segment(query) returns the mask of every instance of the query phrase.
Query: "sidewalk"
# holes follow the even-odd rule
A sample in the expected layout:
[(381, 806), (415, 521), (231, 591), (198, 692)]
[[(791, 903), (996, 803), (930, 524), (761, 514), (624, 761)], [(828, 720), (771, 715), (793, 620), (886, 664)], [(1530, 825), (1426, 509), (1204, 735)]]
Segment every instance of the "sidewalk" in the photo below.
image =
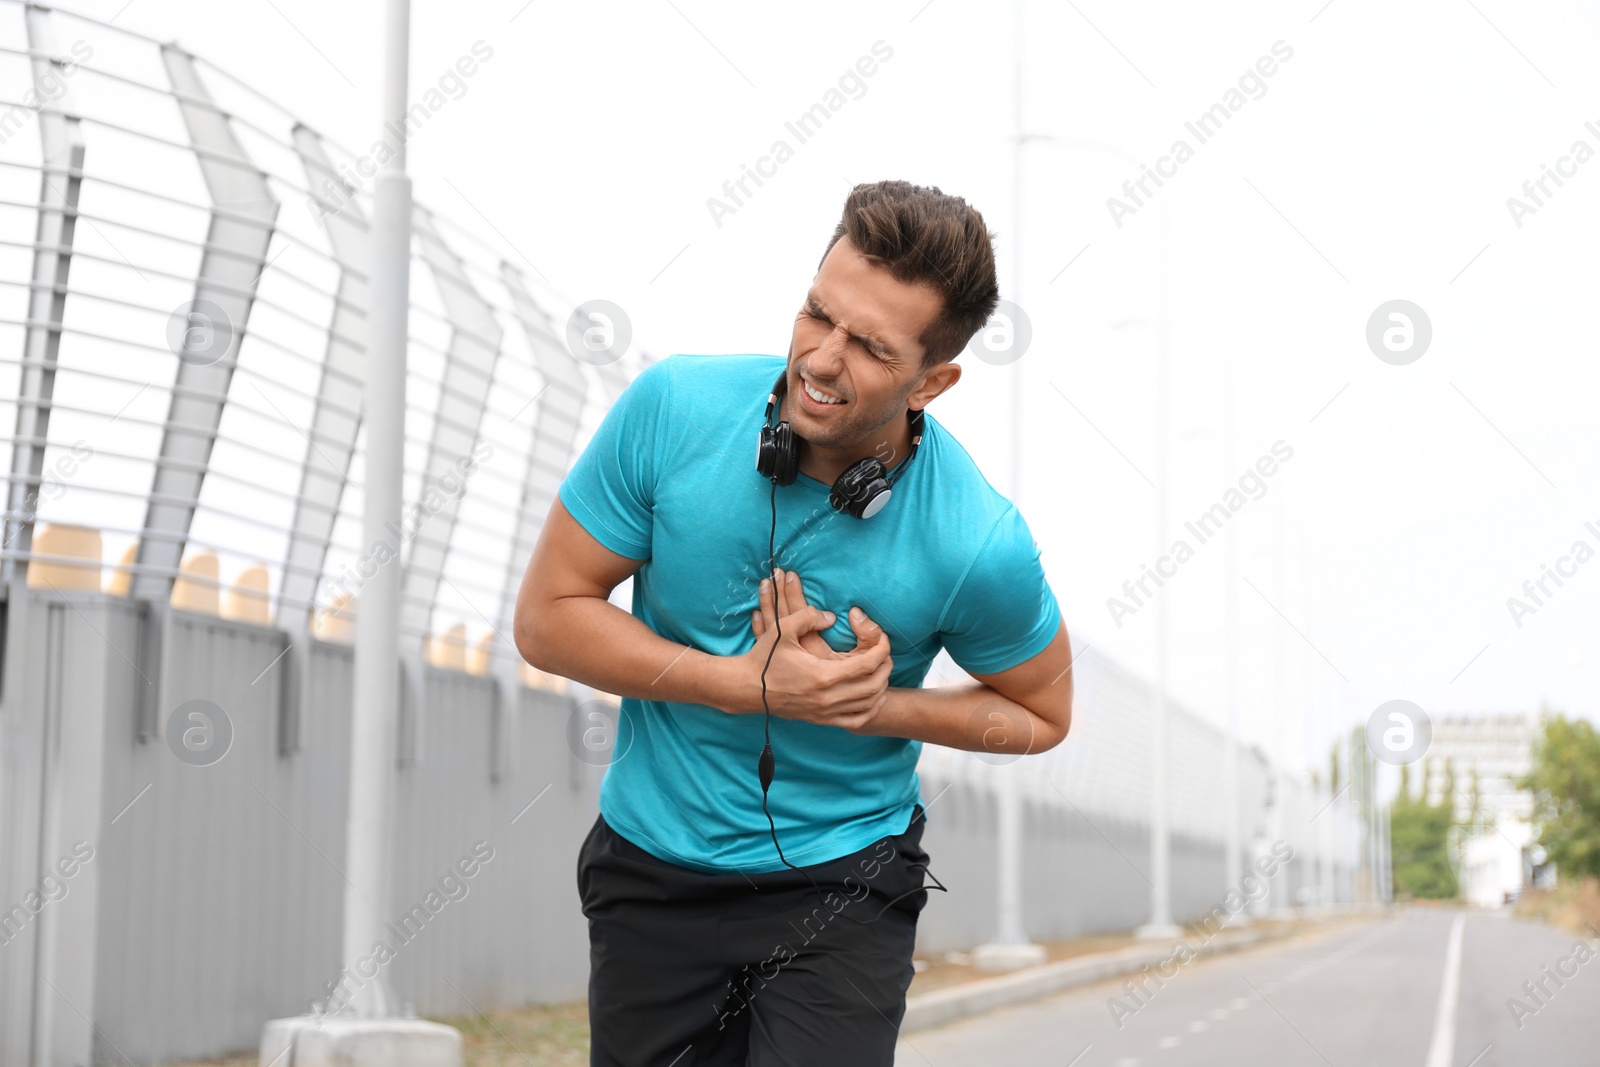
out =
[(1168, 941), (1139, 942), (1130, 937), (1108, 939), (1132, 943), (1125, 947), (1076, 953), (1069, 950), (1059, 953), (1070, 957), (995, 977), (973, 975), (966, 981), (944, 979), (931, 991), (916, 993), (921, 974), (913, 982), (900, 1032), (923, 1030), (1070, 989), (1130, 974), (1173, 959), (1180, 941), (1196, 959), (1223, 954), (1292, 937), (1361, 914), (1341, 909), (1326, 916), (1257, 922), (1246, 929), (1217, 931), (1214, 935), (1189, 927), (1181, 937)]

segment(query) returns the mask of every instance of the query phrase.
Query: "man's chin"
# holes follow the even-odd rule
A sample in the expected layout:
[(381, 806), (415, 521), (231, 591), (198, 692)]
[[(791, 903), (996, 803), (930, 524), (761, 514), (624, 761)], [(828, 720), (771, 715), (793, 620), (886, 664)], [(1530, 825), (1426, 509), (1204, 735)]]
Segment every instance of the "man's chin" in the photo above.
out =
[(840, 447), (841, 443), (847, 443), (855, 437), (852, 424), (842, 413), (834, 418), (828, 419), (819, 419), (807, 413), (803, 413), (803, 421), (790, 418), (795, 430), (803, 439), (812, 444), (832, 448)]

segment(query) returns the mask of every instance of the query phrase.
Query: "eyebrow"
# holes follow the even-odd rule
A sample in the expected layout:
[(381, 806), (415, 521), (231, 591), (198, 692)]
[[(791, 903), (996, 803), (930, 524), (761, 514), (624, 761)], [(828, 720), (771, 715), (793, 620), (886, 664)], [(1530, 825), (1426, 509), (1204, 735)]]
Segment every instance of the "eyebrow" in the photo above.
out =
[[(895, 352), (888, 344), (876, 338), (867, 335), (851, 334), (852, 339), (859, 342), (870, 351), (881, 355), (893, 357)], [(808, 294), (805, 307), (832, 322), (832, 319), (815, 296)]]

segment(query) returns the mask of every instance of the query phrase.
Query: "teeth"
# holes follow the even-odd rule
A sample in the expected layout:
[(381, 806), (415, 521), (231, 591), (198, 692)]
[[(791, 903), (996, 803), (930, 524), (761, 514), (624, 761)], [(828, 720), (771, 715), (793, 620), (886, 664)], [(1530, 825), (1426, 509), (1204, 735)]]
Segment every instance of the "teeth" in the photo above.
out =
[(832, 397), (826, 394), (820, 392), (814, 388), (807, 382), (802, 379), (802, 384), (807, 394), (813, 399), (820, 403), (829, 404), (838, 404), (843, 403), (842, 398)]

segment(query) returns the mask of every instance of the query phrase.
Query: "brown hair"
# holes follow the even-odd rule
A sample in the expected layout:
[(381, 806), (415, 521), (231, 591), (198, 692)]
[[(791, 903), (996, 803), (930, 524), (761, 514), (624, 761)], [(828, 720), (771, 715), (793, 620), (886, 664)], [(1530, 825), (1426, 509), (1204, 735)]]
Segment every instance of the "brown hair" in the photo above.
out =
[(848, 237), (851, 246), (872, 263), (885, 267), (898, 282), (931, 286), (941, 294), (943, 307), (917, 339), (924, 348), (923, 370), (954, 358), (986, 323), (998, 304), (999, 296), (991, 234), (985, 228), (981, 214), (959, 197), (942, 193), (938, 187), (917, 186), (901, 179), (855, 185), (848, 197), (840, 220), (818, 266), (841, 237)]

